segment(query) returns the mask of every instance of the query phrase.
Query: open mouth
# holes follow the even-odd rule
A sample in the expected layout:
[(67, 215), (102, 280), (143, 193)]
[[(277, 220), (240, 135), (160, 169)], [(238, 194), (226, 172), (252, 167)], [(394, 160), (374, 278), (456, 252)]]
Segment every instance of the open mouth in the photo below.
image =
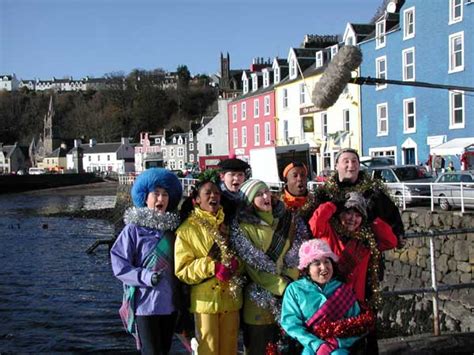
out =
[(209, 205), (213, 207), (217, 207), (218, 205), (218, 201), (217, 201), (211, 200), (213, 201), (209, 201)]
[(161, 204), (157, 204), (156, 206), (155, 204), (155, 209), (158, 210), (162, 210), (163, 209), (163, 205)]

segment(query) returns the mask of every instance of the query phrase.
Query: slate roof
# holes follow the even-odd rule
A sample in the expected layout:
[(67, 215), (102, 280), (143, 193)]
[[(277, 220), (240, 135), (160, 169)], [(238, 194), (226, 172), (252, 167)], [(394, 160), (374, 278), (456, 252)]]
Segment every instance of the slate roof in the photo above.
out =
[(85, 154), (90, 154), (109, 153), (113, 153), (117, 152), (117, 151), (121, 145), (120, 141), (117, 143), (97, 143), (93, 146), (92, 147), (88, 144), (81, 144), (80, 146), (83, 150), (84, 155)]
[(56, 149), (51, 153), (46, 156), (46, 158), (57, 158), (66, 157), (67, 153), (67, 150), (63, 148), (60, 147)]

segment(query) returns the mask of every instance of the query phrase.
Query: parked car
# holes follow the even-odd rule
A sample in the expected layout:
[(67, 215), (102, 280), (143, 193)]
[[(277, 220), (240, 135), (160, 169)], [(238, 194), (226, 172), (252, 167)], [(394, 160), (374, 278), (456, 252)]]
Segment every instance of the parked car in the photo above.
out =
[(361, 157), (360, 162), (362, 168), (367, 168), (379, 166), (385, 166), (394, 165), (395, 163), (395, 159), (391, 157), (387, 157), (379, 156), (377, 157)]
[(406, 204), (412, 204), (416, 203), (425, 204), (429, 203), (431, 195), (430, 184), (423, 185), (423, 184), (418, 185), (415, 183), (428, 183), (433, 182), (432, 176), (418, 166), (414, 165), (391, 165), (389, 166), (379, 166), (368, 168), (367, 171), (372, 178), (381, 180), (385, 183), (387, 183), (387, 188), (398, 204), (403, 203), (403, 194)]
[[(435, 183), (438, 183), (433, 186), (433, 193), (436, 198), (435, 203), (439, 205), (442, 210), (449, 210), (453, 207), (460, 207), (462, 197), (465, 207), (474, 207), (474, 170), (469, 171), (447, 172), (441, 174), (436, 178)], [(461, 196), (461, 184), (463, 189)]]
[(42, 168), (34, 167), (30, 167), (28, 171), (28, 174), (31, 175), (38, 175), (45, 174), (46, 172), (46, 170)]

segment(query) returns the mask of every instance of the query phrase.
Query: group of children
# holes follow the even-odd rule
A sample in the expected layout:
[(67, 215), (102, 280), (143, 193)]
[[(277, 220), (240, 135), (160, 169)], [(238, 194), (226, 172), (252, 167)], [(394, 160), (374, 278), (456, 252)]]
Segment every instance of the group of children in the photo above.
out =
[[(134, 206), (127, 210), (124, 217), (126, 225), (111, 249), (112, 268), (115, 275), (124, 285), (124, 298), (120, 313), (126, 329), (134, 335), (142, 354), (167, 354), (170, 349), (178, 308), (178, 283), (190, 284), (189, 310), (194, 316), (198, 354), (236, 354), (241, 319), (246, 354), (265, 354), (282, 329), (299, 343), (304, 354), (344, 354), (374, 326), (374, 318), (369, 301), (376, 298), (374, 266), (381, 251), (396, 246), (396, 239), (389, 227), (379, 219), (367, 226), (367, 214), (363, 197), (357, 193), (349, 194), (345, 200), (324, 203), (315, 210), (309, 221), (302, 219), (285, 200), (298, 205), (299, 198), (286, 190), (282, 200), (273, 196), (267, 185), (259, 180), (245, 180), (248, 164), (238, 159), (227, 159), (220, 163), (219, 181), (211, 179), (200, 181), (181, 205), (180, 212), (176, 211), (182, 196), (180, 180), (166, 169), (155, 168), (147, 170), (138, 176), (131, 191)], [(303, 170), (300, 164), (290, 166), (286, 174)]]

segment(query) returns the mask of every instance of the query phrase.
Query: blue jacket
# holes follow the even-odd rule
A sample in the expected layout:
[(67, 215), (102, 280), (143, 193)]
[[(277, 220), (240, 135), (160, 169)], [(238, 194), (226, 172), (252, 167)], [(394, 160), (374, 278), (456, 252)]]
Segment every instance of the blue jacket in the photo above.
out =
[[(324, 341), (311, 333), (307, 328), (305, 323), (326, 301), (342, 284), (339, 280), (332, 279), (322, 288), (308, 278), (304, 277), (290, 284), (286, 289), (283, 300), (281, 318), (281, 325), (288, 334), (302, 344), (304, 348), (302, 354), (315, 354), (319, 347)], [(354, 344), (360, 337), (356, 337), (340, 338), (336, 338), (338, 342), (339, 348), (332, 352), (332, 354), (348, 354), (348, 348)], [(357, 302), (349, 309), (345, 315), (346, 318), (357, 316), (360, 312), (360, 308)]]

